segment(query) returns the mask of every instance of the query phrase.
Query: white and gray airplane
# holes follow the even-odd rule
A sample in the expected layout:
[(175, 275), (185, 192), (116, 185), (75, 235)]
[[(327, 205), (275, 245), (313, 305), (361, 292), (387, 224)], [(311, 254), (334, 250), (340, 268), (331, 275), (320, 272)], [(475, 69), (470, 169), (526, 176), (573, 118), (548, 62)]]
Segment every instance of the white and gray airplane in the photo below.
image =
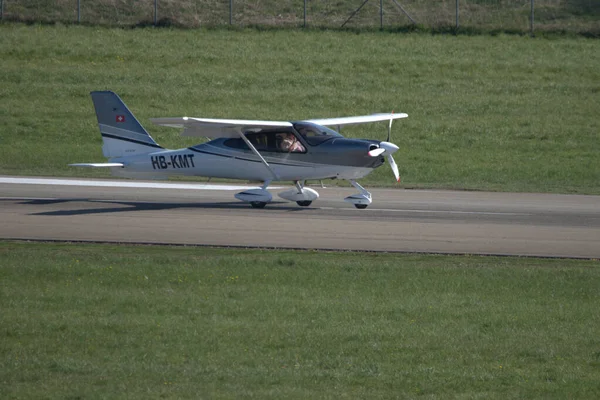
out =
[[(264, 182), (260, 188), (246, 190), (234, 195), (237, 199), (249, 203), (256, 208), (262, 208), (273, 199), (267, 188), (270, 183), (276, 181), (293, 181), (295, 187), (277, 194), (283, 199), (294, 202), (301, 206), (308, 206), (319, 197), (318, 192), (305, 186), (306, 180), (346, 179), (360, 192), (343, 199), (359, 208), (365, 208), (372, 203), (372, 194), (355, 181), (385, 163), (386, 157), (398, 182), (400, 178), (398, 168), (392, 156), (399, 148), (389, 141), (393, 119), (406, 118), (408, 114), (394, 113), (296, 121), (269, 121), (197, 118), (187, 117), (150, 119), (154, 124), (183, 129), (182, 136), (196, 136), (214, 139), (203, 144), (175, 150), (166, 149), (157, 144), (137, 120), (117, 94), (110, 91), (95, 91), (91, 93), (103, 142), (103, 153), (109, 162), (101, 163), (78, 163), (71, 166), (110, 168), (113, 175), (132, 178), (144, 178), (155, 179), (176, 175), (239, 179)], [(339, 133), (329, 127), (369, 123), (389, 120), (387, 141), (345, 138)]]

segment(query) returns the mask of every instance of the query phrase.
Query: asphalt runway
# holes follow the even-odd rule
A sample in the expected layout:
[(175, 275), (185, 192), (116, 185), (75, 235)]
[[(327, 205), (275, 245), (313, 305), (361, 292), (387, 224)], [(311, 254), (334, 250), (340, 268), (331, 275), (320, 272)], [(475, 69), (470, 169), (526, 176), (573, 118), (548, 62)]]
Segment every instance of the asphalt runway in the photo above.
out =
[(33, 178), (0, 176), (0, 238), (8, 239), (146, 243), (309, 249), (510, 255), (552, 257), (600, 258), (600, 196), (389, 189), (369, 189), (373, 195), (373, 204), (363, 211), (342, 200), (357, 191), (353, 188), (321, 188), (317, 185), (311, 185), (322, 197), (306, 208), (279, 199), (276, 195), (284, 186), (271, 190), (275, 201), (263, 209), (254, 209), (232, 197), (243, 188), (223, 185), (92, 180)]

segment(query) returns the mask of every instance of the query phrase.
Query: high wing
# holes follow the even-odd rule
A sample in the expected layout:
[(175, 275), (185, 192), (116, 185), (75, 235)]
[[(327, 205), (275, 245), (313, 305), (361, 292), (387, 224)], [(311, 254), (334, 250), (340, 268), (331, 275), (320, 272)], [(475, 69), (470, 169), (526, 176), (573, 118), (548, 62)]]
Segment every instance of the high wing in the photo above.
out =
[(315, 123), (316, 124), (326, 126), (338, 126), (347, 125), (360, 124), (383, 121), (388, 121), (396, 119), (405, 118), (409, 116), (404, 113), (387, 113), (383, 114), (381, 113), (379, 114), (375, 114), (363, 116), (356, 116), (336, 118), (317, 119), (313, 119), (304, 121), (305, 122)]
[(293, 126), (290, 122), (282, 121), (243, 120), (195, 118), (189, 117), (182, 117), (180, 118), (155, 118), (151, 120), (154, 124), (164, 126), (178, 128), (185, 128), (180, 136), (196, 136), (212, 138), (239, 137), (241, 132), (246, 132), (254, 129), (258, 130), (268, 128), (285, 128)]
[[(182, 136), (196, 136), (212, 138), (234, 137), (238, 137), (240, 132), (244, 132), (269, 128), (285, 128), (293, 126), (291, 122), (285, 121), (247, 120), (223, 119), (195, 118), (192, 117), (179, 117), (175, 118), (155, 118), (150, 120), (157, 125), (178, 128), (183, 128)], [(336, 118), (314, 119), (302, 121), (325, 126), (337, 126), (369, 123), (373, 122), (386, 121), (409, 117), (404, 113), (387, 113), (383, 114), (375, 114), (363, 116), (356, 116)]]

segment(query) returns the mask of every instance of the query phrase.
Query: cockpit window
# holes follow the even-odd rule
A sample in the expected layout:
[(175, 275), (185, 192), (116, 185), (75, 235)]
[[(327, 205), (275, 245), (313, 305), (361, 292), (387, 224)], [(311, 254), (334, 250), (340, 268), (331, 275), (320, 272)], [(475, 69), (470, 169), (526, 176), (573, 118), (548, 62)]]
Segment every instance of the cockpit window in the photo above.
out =
[[(305, 153), (306, 151), (305, 147), (298, 139), (295, 134), (291, 132), (271, 131), (262, 131), (247, 133), (246, 137), (259, 152), (274, 152), (297, 153)], [(241, 149), (248, 149), (248, 147), (244, 141), (240, 138), (232, 138), (224, 141), (224, 146)]]
[(277, 133), (276, 136), (276, 142), (277, 150), (283, 152), (306, 152), (306, 150), (302, 144), (293, 133)]
[(326, 141), (336, 137), (343, 137), (342, 135), (335, 131), (327, 127), (311, 123), (305, 122), (294, 123), (294, 128), (301, 134), (308, 144), (315, 146), (320, 144)]

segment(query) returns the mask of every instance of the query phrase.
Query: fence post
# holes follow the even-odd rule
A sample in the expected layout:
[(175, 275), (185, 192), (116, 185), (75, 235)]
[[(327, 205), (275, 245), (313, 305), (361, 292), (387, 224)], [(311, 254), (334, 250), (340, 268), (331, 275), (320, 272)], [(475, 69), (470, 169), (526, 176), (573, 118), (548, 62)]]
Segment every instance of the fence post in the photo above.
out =
[(81, 7), (80, 0), (77, 0), (77, 23), (79, 24), (81, 21)]
[(304, 18), (303, 27), (306, 28), (307, 26), (307, 1), (309, 0), (304, 0)]
[(383, 30), (383, 0), (380, 0), (380, 29)]
[(0, 0), (0, 20), (3, 20), (3, 0)]
[(534, 0), (531, 0), (531, 6), (530, 25), (530, 31), (532, 38), (534, 35)]
[(232, 25), (233, 17), (233, 0), (230, 0), (229, 3), (229, 24)]
[(158, 4), (158, 0), (155, 0), (154, 3), (154, 25), (156, 28), (157, 24), (157, 16)]
[(459, 0), (456, 0), (456, 30), (458, 30), (459, 26)]

